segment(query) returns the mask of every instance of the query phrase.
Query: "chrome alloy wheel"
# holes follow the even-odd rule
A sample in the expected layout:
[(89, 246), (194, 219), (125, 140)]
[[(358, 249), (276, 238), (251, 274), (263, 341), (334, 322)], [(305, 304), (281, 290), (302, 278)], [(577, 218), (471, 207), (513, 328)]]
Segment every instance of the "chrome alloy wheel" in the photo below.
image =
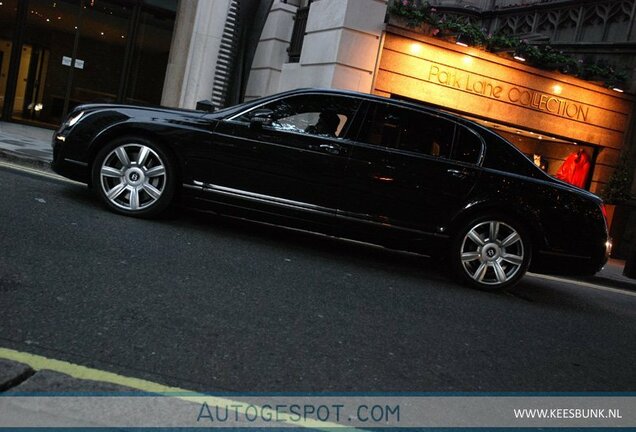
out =
[(165, 164), (154, 150), (142, 144), (131, 143), (118, 146), (104, 158), (100, 168), (99, 175), (101, 187), (107, 200), (115, 206), (126, 211), (138, 211), (150, 207), (160, 199), (167, 185), (167, 177)]
[(522, 268), (524, 264), (525, 253), (523, 240), (519, 232), (509, 225), (500, 221), (486, 221), (477, 224), (470, 229), (464, 237), (460, 248), (462, 268), (475, 283), (494, 286), (504, 284), (512, 279)]

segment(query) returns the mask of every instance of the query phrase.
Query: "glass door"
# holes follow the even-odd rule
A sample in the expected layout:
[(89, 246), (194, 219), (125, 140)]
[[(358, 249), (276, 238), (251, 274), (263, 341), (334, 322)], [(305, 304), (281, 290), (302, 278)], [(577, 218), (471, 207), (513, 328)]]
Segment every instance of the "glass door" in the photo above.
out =
[(68, 111), (80, 104), (87, 103), (114, 103), (119, 101), (119, 91), (124, 69), (136, 2), (120, 0), (96, 0), (85, 2), (81, 20), (80, 36), (76, 55), (75, 66), (72, 72), (72, 83), (69, 95)]
[(160, 105), (176, 13), (177, 0), (0, 0), (0, 98), (5, 119), (45, 126), (58, 126), (69, 111), (79, 104), (123, 102)]
[(4, 103), (6, 99), (7, 87), (9, 73), (9, 68), (13, 43), (18, 4), (18, 0), (2, 0), (0, 3), (0, 114), (3, 110)]
[(60, 123), (69, 76), (69, 58), (73, 53), (75, 38), (79, 23), (80, 0), (30, 0), (22, 37), (22, 45), (18, 59), (13, 58), (18, 64), (18, 72), (15, 84), (15, 94), (12, 102), (11, 119), (20, 121), (43, 125)]
[(125, 96), (124, 103), (160, 105), (163, 89), (176, 14), (177, 0), (145, 0), (139, 14), (138, 25), (135, 29), (134, 42), (131, 50), (130, 63), (128, 73), (128, 78), (125, 82), (125, 87), (122, 92)]

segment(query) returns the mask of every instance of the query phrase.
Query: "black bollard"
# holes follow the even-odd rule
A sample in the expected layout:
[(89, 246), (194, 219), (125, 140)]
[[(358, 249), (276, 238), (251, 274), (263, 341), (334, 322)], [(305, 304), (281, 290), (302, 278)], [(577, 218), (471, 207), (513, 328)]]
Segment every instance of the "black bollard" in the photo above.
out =
[(627, 257), (623, 271), (623, 275), (627, 277), (632, 279), (636, 279), (636, 245), (632, 245), (631, 250)]

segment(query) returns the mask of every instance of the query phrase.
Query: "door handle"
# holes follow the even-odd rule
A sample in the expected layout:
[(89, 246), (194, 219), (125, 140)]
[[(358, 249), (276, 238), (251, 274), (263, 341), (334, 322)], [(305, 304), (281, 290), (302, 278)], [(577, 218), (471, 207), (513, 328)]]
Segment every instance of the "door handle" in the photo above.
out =
[(460, 178), (462, 179), (467, 177), (470, 173), (466, 170), (451, 169), (447, 169), (447, 173), (455, 177)]
[(380, 182), (385, 183), (390, 183), (395, 181), (395, 178), (391, 176), (387, 175), (373, 175), (373, 179)]
[(340, 146), (333, 144), (321, 144), (319, 147), (321, 150), (331, 154), (337, 155), (341, 153), (342, 148)]

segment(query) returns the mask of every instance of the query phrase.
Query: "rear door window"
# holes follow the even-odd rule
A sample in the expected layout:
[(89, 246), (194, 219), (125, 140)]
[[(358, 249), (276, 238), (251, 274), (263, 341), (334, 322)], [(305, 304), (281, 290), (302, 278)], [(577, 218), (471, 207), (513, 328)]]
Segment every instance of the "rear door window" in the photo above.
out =
[(411, 109), (379, 103), (371, 103), (359, 136), (359, 141), (381, 147), (412, 152), (425, 155), (443, 158), (449, 158), (451, 153), (455, 124), (441, 117)]
[(464, 126), (458, 125), (452, 153), (452, 159), (461, 162), (473, 164), (478, 164), (481, 158), (483, 149), (483, 142), (479, 135)]
[(484, 161), (484, 167), (536, 178), (543, 178), (545, 175), (532, 161), (512, 145), (497, 135), (494, 134), (489, 138), (487, 150)]

